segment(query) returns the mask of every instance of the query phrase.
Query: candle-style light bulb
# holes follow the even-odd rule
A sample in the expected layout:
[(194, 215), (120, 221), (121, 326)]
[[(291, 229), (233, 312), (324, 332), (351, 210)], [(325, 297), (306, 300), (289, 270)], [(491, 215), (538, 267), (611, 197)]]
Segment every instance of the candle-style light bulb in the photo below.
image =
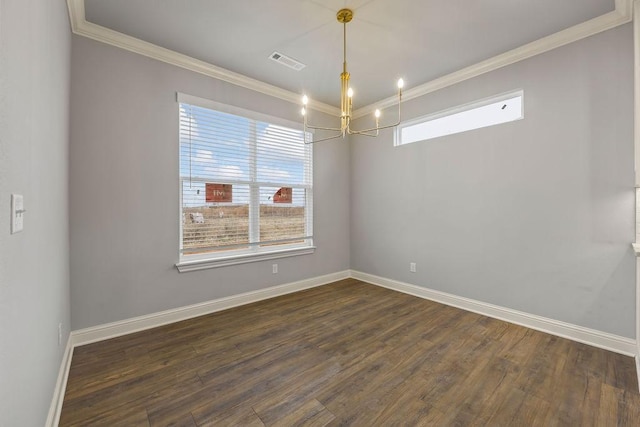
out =
[(352, 98), (354, 93), (352, 88), (350, 87), (347, 92), (348, 97), (351, 98)]
[(302, 102), (304, 106), (305, 104), (305, 107), (308, 103), (308, 99), (307, 95), (304, 95), (302, 98)]
[(301, 110), (302, 117), (303, 116), (307, 115), (306, 114), (306, 108), (303, 107)]
[(398, 89), (402, 89), (404, 85), (404, 82), (402, 78), (400, 78), (397, 83), (397, 85)]
[(379, 109), (376, 109), (374, 113), (376, 119), (378, 119), (380, 117), (381, 113)]

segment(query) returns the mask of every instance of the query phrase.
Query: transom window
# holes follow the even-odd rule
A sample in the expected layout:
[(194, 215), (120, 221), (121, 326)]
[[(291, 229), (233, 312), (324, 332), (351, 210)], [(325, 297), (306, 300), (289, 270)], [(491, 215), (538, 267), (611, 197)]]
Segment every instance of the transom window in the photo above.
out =
[(312, 245), (312, 145), (304, 143), (303, 132), (300, 125), (279, 119), (185, 95), (179, 93), (180, 197), (181, 212), (180, 259), (179, 270), (207, 268), (268, 258), (308, 253)]
[(496, 96), (468, 104), (459, 106), (402, 123), (396, 128), (395, 137), (395, 145), (397, 146), (440, 137), (473, 130), (522, 119), (524, 118), (523, 99), (523, 90)]

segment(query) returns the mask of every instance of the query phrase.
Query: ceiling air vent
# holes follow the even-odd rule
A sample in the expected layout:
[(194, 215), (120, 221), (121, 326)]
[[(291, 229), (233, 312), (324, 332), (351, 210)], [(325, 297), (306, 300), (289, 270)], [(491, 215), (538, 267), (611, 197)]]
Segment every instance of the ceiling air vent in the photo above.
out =
[(302, 70), (306, 65), (294, 59), (282, 54), (277, 52), (274, 52), (268, 57), (272, 60), (293, 69), (297, 71)]

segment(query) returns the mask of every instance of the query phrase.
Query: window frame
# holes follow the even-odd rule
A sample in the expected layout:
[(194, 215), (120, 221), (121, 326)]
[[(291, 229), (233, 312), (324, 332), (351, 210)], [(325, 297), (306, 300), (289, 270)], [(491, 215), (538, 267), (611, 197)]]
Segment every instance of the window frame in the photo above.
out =
[[(179, 194), (178, 216), (179, 230), (178, 255), (179, 261), (175, 264), (179, 272), (185, 272), (282, 258), (310, 254), (314, 253), (313, 230), (313, 145), (308, 143), (306, 155), (310, 156), (308, 164), (310, 182), (304, 185), (286, 184), (290, 187), (305, 189), (305, 236), (304, 243), (300, 243), (261, 247), (255, 241), (246, 248), (196, 254), (183, 254), (183, 178), (180, 172), (180, 126), (178, 121), (178, 172)], [(177, 92), (177, 106), (179, 111), (180, 104), (186, 104), (242, 117), (255, 122), (262, 122), (274, 125), (302, 131), (304, 127), (300, 123), (194, 96)], [(249, 207), (254, 213), (250, 215), (249, 238), (255, 240), (257, 234), (259, 241), (259, 224), (260, 218), (254, 211), (259, 211), (260, 205), (259, 197), (251, 197)], [(237, 185), (248, 185), (251, 193), (258, 192), (261, 185), (268, 184), (279, 185), (275, 182), (259, 182), (252, 178), (250, 183), (245, 182)], [(257, 138), (252, 138), (252, 148), (256, 147)]]
[[(510, 123), (524, 119), (524, 108), (525, 100), (523, 88), (496, 95), (449, 108), (402, 122), (394, 131), (394, 147), (399, 147), (416, 143), (472, 131), (488, 127)], [(496, 103), (517, 97), (521, 97), (520, 112), (520, 116), (514, 119), (505, 121), (457, 131), (408, 142), (402, 142), (401, 139), (403, 129), (430, 122), (465, 112), (481, 108)]]

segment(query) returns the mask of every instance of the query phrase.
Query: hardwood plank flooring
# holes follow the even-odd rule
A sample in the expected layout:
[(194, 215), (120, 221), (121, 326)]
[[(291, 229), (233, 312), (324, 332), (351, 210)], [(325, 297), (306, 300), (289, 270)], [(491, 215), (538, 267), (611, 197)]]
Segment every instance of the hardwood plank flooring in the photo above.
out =
[(60, 422), (60, 426), (338, 426), (414, 425), (455, 426), (637, 426), (640, 419), (640, 401), (634, 359), (628, 357), (347, 278), (336, 283), (85, 346), (74, 350)]

